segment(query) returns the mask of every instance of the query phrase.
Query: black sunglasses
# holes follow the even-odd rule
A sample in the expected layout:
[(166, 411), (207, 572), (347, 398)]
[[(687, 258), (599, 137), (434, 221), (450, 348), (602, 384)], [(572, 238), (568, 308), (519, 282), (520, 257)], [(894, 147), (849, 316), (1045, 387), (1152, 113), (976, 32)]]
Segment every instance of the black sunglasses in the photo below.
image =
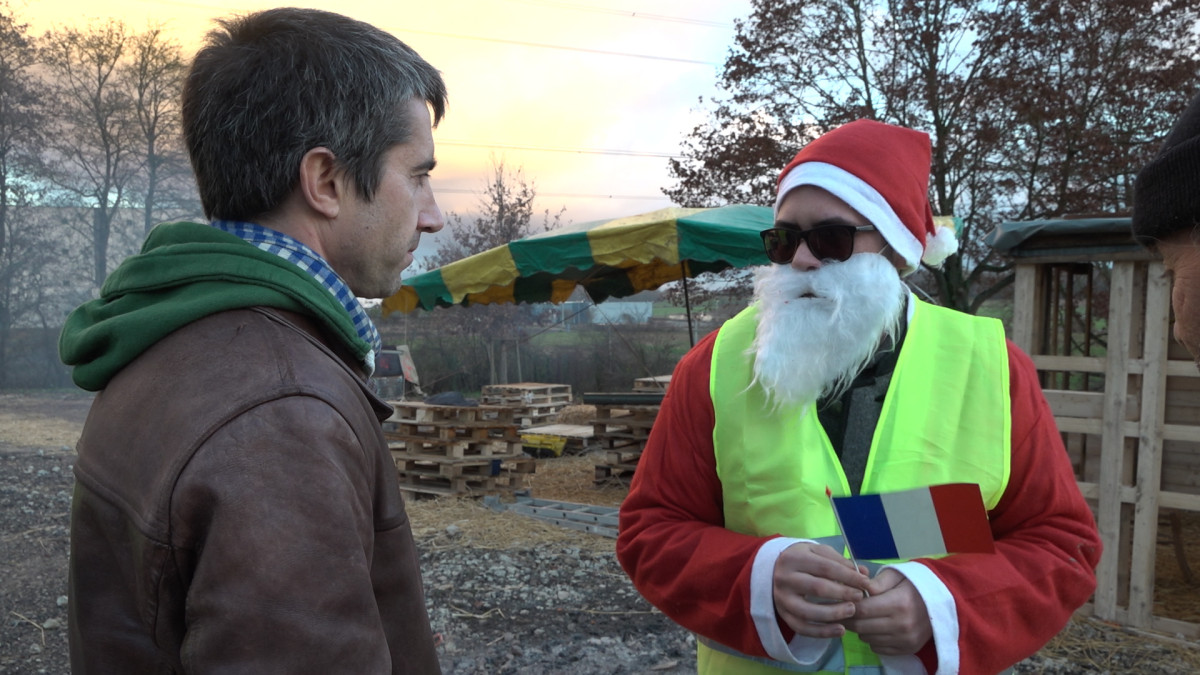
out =
[(818, 226), (808, 230), (780, 227), (774, 227), (760, 232), (766, 254), (771, 262), (779, 264), (790, 264), (801, 242), (807, 241), (810, 250), (817, 259), (841, 262), (847, 260), (853, 252), (855, 234), (859, 232), (873, 230), (873, 226), (855, 226), (847, 224), (830, 224)]

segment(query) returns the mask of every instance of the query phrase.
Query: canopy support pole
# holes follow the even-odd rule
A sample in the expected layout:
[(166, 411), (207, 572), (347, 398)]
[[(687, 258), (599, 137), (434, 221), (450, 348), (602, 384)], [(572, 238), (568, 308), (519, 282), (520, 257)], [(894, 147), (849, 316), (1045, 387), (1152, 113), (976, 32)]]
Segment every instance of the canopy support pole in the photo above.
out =
[(681, 261), (681, 269), (683, 273), (682, 280), (682, 285), (685, 303), (685, 309), (688, 326), (690, 345), (694, 347), (695, 345), (694, 332), (690, 307), (690, 303), (687, 280), (688, 278), (688, 271), (687, 260)]

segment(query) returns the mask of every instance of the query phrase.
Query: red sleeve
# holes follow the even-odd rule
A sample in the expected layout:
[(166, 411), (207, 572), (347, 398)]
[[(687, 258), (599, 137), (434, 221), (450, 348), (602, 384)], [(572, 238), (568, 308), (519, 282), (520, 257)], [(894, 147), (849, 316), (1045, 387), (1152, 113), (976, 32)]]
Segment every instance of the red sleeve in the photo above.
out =
[(964, 554), (937, 560), (921, 560), (944, 582), (955, 599), (959, 626), (960, 673), (999, 672), (1037, 651), (1065, 626), (1074, 610), (1086, 602), (1096, 588), (1095, 569), (1101, 555), (1101, 542), (1093, 515), (1078, 488), (1074, 472), (1029, 357), (1009, 341), (1010, 386), (1012, 417), (1012, 461), (1010, 478), (1001, 501), (989, 515), (996, 546), (996, 555)]
[(752, 655), (765, 656), (750, 613), (750, 576), (755, 553), (766, 539), (736, 533), (724, 528), (721, 484), (716, 474), (712, 437), (714, 415), (709, 390), (711, 356), (716, 333), (711, 333), (685, 355), (676, 368), (640, 460), (629, 493), (621, 506), (619, 534), (616, 548), (618, 559), (640, 593), (682, 627)]

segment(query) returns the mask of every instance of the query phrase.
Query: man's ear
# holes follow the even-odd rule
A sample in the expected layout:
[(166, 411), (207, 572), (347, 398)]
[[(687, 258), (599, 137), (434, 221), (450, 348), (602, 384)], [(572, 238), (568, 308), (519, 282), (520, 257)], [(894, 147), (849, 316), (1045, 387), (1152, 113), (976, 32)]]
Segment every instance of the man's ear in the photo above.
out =
[(340, 211), (341, 202), (346, 196), (342, 175), (338, 168), (335, 155), (328, 148), (318, 147), (309, 150), (302, 158), (299, 171), (299, 187), (306, 204), (312, 209), (327, 219), (335, 219)]

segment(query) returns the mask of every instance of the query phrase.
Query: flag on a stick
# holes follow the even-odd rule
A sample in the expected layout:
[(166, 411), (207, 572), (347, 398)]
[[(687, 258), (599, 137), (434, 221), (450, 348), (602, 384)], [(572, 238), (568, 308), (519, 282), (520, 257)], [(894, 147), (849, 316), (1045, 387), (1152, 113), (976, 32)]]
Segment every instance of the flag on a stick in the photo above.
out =
[(971, 482), (931, 486), (898, 492), (832, 498), (834, 510), (853, 558), (870, 560), (905, 559), (952, 553), (993, 553), (994, 545), (979, 487)]

